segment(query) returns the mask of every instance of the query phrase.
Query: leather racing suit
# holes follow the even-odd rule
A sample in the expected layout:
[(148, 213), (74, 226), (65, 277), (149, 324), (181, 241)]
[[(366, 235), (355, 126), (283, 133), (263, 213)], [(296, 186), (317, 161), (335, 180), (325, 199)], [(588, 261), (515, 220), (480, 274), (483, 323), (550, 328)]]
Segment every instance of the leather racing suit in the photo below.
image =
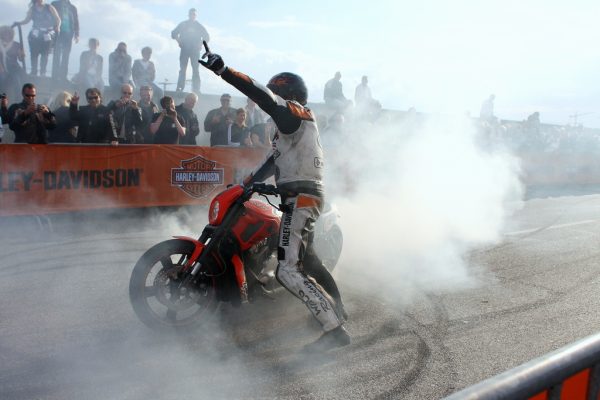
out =
[[(250, 182), (260, 182), (274, 175), (277, 186), (281, 194), (283, 214), (279, 233), (277, 280), (290, 292), (301, 300), (320, 323), (325, 331), (330, 331), (342, 325), (343, 321), (335, 301), (326, 290), (307, 274), (303, 261), (307, 255), (311, 260), (311, 264), (319, 261), (312, 249), (313, 227), (321, 212), (323, 204), (323, 152), (314, 114), (309, 109), (294, 101), (284, 99), (244, 74), (228, 67), (222, 72), (221, 77), (248, 97), (273, 118), (277, 128), (273, 142), (273, 147), (262, 164), (253, 171)], [(333, 296), (339, 299), (339, 292), (329, 273), (324, 281)]]

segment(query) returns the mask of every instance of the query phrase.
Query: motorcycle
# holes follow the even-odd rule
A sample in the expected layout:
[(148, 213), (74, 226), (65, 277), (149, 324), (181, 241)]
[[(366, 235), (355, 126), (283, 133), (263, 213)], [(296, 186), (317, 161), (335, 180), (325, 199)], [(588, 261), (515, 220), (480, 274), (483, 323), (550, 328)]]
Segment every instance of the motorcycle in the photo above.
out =
[[(279, 196), (276, 186), (256, 182), (248, 186), (234, 185), (219, 193), (212, 201), (208, 210), (208, 223), (197, 240), (189, 237), (178, 236), (155, 245), (145, 252), (137, 262), (132, 272), (129, 287), (130, 300), (135, 313), (142, 322), (152, 328), (186, 328), (196, 326), (216, 311), (220, 303), (227, 302), (235, 306), (253, 302), (262, 297), (272, 297), (281, 287), (274, 276), (277, 265), (276, 252), (278, 244), (281, 215), (268, 196)], [(315, 251), (323, 257), (323, 263), (331, 272), (335, 266), (342, 250), (343, 237), (337, 222), (338, 214), (335, 206), (327, 205), (315, 228)], [(264, 197), (266, 202), (253, 197), (254, 193)]]

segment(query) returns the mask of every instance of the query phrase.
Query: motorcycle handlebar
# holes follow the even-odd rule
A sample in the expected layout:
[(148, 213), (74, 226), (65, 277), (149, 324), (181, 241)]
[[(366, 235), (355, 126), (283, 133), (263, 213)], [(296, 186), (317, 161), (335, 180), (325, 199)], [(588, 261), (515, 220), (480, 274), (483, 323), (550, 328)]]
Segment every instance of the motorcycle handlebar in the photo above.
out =
[(277, 188), (273, 185), (261, 183), (253, 183), (251, 189), (252, 191), (260, 194), (269, 195), (279, 195), (279, 192)]

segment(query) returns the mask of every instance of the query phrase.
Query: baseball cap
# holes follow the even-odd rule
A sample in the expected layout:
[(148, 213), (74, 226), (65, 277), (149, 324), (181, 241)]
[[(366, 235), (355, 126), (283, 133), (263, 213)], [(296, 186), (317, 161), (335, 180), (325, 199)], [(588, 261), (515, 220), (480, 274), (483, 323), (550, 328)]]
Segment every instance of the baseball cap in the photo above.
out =
[(222, 94), (221, 99), (228, 98), (226, 99), (231, 99), (231, 95), (227, 93), (223, 93), (225, 94)]

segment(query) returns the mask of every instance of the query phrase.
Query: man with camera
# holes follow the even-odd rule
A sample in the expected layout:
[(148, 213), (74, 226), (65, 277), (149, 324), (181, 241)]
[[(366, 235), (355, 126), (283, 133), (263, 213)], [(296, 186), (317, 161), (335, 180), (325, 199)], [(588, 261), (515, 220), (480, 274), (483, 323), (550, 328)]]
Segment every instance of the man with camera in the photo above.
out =
[(107, 106), (110, 112), (110, 116), (115, 130), (114, 134), (118, 137), (119, 143), (132, 144), (136, 144), (143, 143), (142, 126), (142, 113), (136, 101), (132, 98), (133, 92), (133, 87), (129, 84), (123, 84), (121, 87), (121, 95), (120, 99), (110, 102)]
[(186, 132), (185, 121), (181, 116), (177, 114), (173, 98), (169, 96), (165, 96), (159, 100), (163, 111), (154, 114), (152, 123), (150, 125), (150, 131), (154, 138), (154, 144), (179, 144), (180, 140), (185, 136)]
[(22, 88), (23, 102), (12, 104), (8, 110), (9, 127), (15, 134), (15, 138), (14, 143), (47, 144), (48, 129), (54, 129), (56, 126), (56, 120), (54, 115), (45, 104), (36, 104), (36, 89), (34, 85), (30, 83), (26, 83)]

